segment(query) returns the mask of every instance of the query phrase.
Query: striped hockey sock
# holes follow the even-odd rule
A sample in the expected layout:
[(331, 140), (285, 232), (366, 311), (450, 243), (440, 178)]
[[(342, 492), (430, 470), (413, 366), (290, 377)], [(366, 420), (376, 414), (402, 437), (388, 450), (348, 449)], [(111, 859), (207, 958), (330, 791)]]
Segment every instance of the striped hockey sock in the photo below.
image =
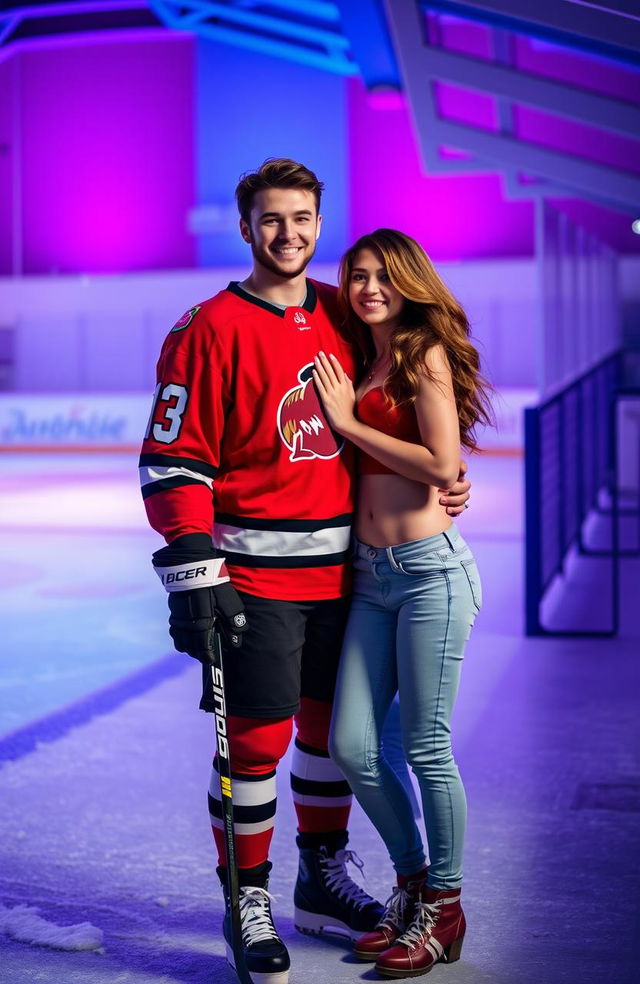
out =
[(291, 785), (298, 822), (298, 828), (301, 833), (344, 831), (347, 826), (352, 800), (352, 796), (349, 785), (327, 752), (303, 743), (300, 739), (296, 737), (291, 762)]
[[(239, 869), (253, 869), (266, 863), (273, 831), (276, 808), (276, 767), (289, 745), (292, 729), (292, 719), (256, 719), (227, 715), (227, 729), (230, 745), (234, 830), (236, 837), (236, 858)], [(226, 858), (217, 763), (215, 758), (209, 788), (209, 809), (213, 832), (221, 866)]]
[[(237, 864), (239, 868), (253, 868), (267, 861), (273, 832), (276, 808), (276, 769), (265, 774), (255, 775), (232, 772), (232, 792)], [(212, 767), (208, 798), (210, 819), (219, 859), (219, 865), (224, 865), (226, 857), (218, 771), (217, 772), (217, 756)]]
[(300, 833), (322, 833), (346, 830), (352, 801), (350, 787), (328, 753), (328, 737), (332, 708), (331, 703), (303, 696), (296, 717), (297, 734), (291, 761), (291, 784)]

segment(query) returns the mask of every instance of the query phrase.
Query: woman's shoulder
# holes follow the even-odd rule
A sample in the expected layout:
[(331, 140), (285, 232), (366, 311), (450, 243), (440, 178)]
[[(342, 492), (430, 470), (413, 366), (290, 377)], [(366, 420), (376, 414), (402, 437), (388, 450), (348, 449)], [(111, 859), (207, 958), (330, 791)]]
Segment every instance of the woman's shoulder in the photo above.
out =
[(450, 365), (445, 346), (440, 342), (436, 342), (428, 347), (424, 355), (424, 363), (427, 369), (431, 372), (450, 371)]
[(423, 370), (420, 374), (416, 396), (418, 402), (425, 400), (430, 403), (433, 398), (450, 397), (453, 391), (453, 383), (451, 367), (446, 348), (443, 344), (437, 343), (427, 349), (423, 356)]

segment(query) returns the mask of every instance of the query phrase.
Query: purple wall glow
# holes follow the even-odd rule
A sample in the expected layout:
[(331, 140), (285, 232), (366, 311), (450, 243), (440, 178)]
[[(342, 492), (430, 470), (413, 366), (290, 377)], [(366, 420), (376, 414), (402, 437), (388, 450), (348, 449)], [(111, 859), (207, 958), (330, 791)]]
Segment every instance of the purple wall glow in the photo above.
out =
[(351, 234), (353, 238), (380, 226), (389, 226), (401, 229), (419, 240), (435, 260), (458, 260), (483, 257), (532, 255), (533, 249), (533, 205), (529, 202), (510, 202), (505, 199), (499, 174), (439, 175), (428, 176), (422, 172), (406, 106), (403, 101), (390, 104), (389, 108), (377, 108), (379, 104), (370, 98), (359, 80), (351, 80), (349, 84), (351, 183)]
[(430, 11), (427, 15), (427, 28), (430, 42), (440, 44), (448, 49), (470, 55), (480, 59), (491, 60), (493, 56), (493, 43), (491, 30), (479, 23), (451, 15), (436, 14)]
[(516, 64), (521, 70), (596, 92), (640, 104), (640, 69), (614, 62), (608, 59), (566, 48), (547, 42), (518, 35), (515, 39), (515, 50)]
[[(510, 35), (507, 47), (509, 64), (523, 71), (632, 103), (640, 104), (640, 70), (611, 60), (523, 36)], [(514, 131), (524, 141), (625, 171), (640, 174), (640, 137), (636, 140), (526, 106), (513, 106)], [(640, 252), (640, 238), (631, 232), (631, 216), (581, 200), (564, 199), (555, 202), (556, 206), (621, 252), (627, 253)], [(430, 43), (483, 60), (492, 60), (495, 55), (492, 30), (484, 26), (458, 17), (429, 13), (426, 20)], [(437, 103), (442, 117), (494, 132), (498, 130), (498, 100), (488, 95), (450, 84), (436, 83)], [(527, 152), (523, 148), (523, 168)]]
[[(13, 177), (21, 154), (23, 273), (79, 272), (96, 273), (191, 267), (198, 263), (195, 237), (187, 231), (187, 213), (197, 202), (196, 161), (203, 156), (195, 124), (195, 41), (168, 33), (155, 39), (77, 39), (72, 45), (43, 47), (10, 56), (0, 64), (0, 274), (12, 273)], [(533, 255), (533, 204), (507, 198), (498, 172), (429, 175), (422, 172), (404, 98), (394, 94), (366, 94), (360, 81), (337, 82), (344, 87), (348, 107), (347, 138), (339, 125), (326, 124), (328, 145), (335, 149), (336, 162), (348, 157), (350, 204), (335, 207), (349, 212), (346, 236), (359, 234), (383, 223), (414, 233), (438, 260)], [(511, 61), (521, 69), (640, 103), (640, 71), (515, 35), (510, 42)], [(521, 138), (640, 173), (640, 143), (521, 106), (514, 113), (514, 124)], [(573, 199), (557, 205), (623, 253), (640, 253), (640, 238), (630, 231), (630, 216)], [(495, 132), (499, 107), (494, 97), (439, 82), (438, 101), (442, 115)], [(430, 31), (449, 47), (485, 59), (494, 57), (492, 37), (486, 28), (453, 17), (429, 17)], [(260, 58), (236, 51), (227, 90), (240, 92), (239, 77), (259, 77)], [(223, 134), (233, 161), (245, 143), (241, 117), (237, 128)], [(310, 71), (303, 87), (310, 111), (323, 96)], [(448, 157), (465, 158), (464, 149), (448, 148)], [(321, 175), (331, 185), (331, 173)], [(270, 152), (267, 139), (262, 157)]]
[(640, 173), (640, 142), (614, 133), (608, 133), (605, 138), (601, 129), (527, 107), (513, 107), (517, 134), (524, 140), (622, 170), (627, 170), (633, 173)]
[(194, 200), (192, 45), (189, 40), (98, 44), (20, 54), (23, 151), (24, 272), (106, 272), (191, 266), (194, 260), (194, 243), (186, 228), (186, 215)]
[(12, 236), (11, 232), (12, 218), (12, 197), (10, 191), (12, 187), (12, 174), (14, 163), (11, 151), (12, 139), (12, 127), (13, 117), (11, 96), (13, 92), (12, 82), (15, 70), (15, 65), (11, 62), (0, 63), (0, 93), (4, 95), (0, 99), (0, 275), (11, 270)]
[(462, 123), (495, 132), (499, 131), (498, 108), (496, 99), (492, 96), (448, 83), (436, 82), (435, 87), (437, 102), (441, 116)]
[[(513, 107), (514, 132), (523, 140), (620, 169), (640, 174), (640, 140), (631, 139), (548, 112), (526, 106), (517, 106)], [(516, 38), (511, 45), (513, 64), (529, 73), (551, 78), (582, 88), (588, 88), (631, 102), (640, 102), (640, 73), (619, 66), (600, 58), (577, 55), (566, 49), (539, 43), (527, 38)], [(494, 132), (498, 131), (498, 100), (494, 97), (459, 86), (438, 82), (436, 86), (438, 107), (443, 117)], [(485, 60), (491, 57), (491, 36), (486, 28), (454, 18), (443, 18), (442, 39), (447, 48)], [(594, 86), (593, 75), (598, 80)]]

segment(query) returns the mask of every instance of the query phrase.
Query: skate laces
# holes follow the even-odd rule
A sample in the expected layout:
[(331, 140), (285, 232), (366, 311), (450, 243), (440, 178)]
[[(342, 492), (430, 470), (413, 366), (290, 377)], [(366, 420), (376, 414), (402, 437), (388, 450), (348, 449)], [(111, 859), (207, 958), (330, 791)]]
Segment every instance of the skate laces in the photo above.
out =
[(432, 904), (420, 901), (417, 902), (414, 917), (411, 923), (405, 932), (397, 939), (396, 943), (410, 947), (422, 943), (425, 937), (430, 935), (441, 913), (442, 901), (439, 900)]
[(341, 849), (336, 852), (335, 857), (321, 857), (320, 862), (324, 868), (324, 873), (327, 887), (337, 894), (338, 898), (344, 900), (357, 908), (361, 908), (371, 903), (372, 899), (349, 875), (346, 869), (346, 863), (351, 862), (362, 872), (364, 866), (363, 862), (354, 851)]
[(240, 909), (243, 943), (245, 947), (269, 940), (280, 940), (273, 924), (269, 902), (274, 900), (273, 896), (266, 890), (256, 886), (248, 886), (241, 889), (239, 903)]
[(402, 928), (404, 920), (404, 914), (407, 904), (410, 899), (410, 895), (405, 889), (395, 886), (390, 897), (385, 901), (385, 910), (378, 924), (378, 928), (386, 928), (393, 931)]

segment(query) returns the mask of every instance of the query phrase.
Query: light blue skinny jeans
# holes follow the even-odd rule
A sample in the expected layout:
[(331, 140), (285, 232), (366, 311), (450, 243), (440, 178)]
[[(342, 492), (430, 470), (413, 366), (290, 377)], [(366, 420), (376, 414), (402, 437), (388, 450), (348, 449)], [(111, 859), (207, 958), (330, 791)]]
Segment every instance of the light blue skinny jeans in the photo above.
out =
[(396, 872), (408, 876), (421, 870), (426, 862), (423, 843), (406, 790), (382, 753), (382, 734), (389, 707), (398, 691), (403, 745), (406, 757), (418, 780), (430, 856), (428, 884), (435, 889), (455, 889), (462, 881), (462, 858), (466, 819), (466, 797), (451, 747), (450, 719), (457, 693), (465, 645), (481, 603), (481, 585), (473, 555), (454, 524), (443, 533), (385, 548), (375, 548), (356, 540), (354, 552), (354, 593), (340, 661), (330, 739), (330, 753), (349, 781), (354, 794), (384, 840)]

